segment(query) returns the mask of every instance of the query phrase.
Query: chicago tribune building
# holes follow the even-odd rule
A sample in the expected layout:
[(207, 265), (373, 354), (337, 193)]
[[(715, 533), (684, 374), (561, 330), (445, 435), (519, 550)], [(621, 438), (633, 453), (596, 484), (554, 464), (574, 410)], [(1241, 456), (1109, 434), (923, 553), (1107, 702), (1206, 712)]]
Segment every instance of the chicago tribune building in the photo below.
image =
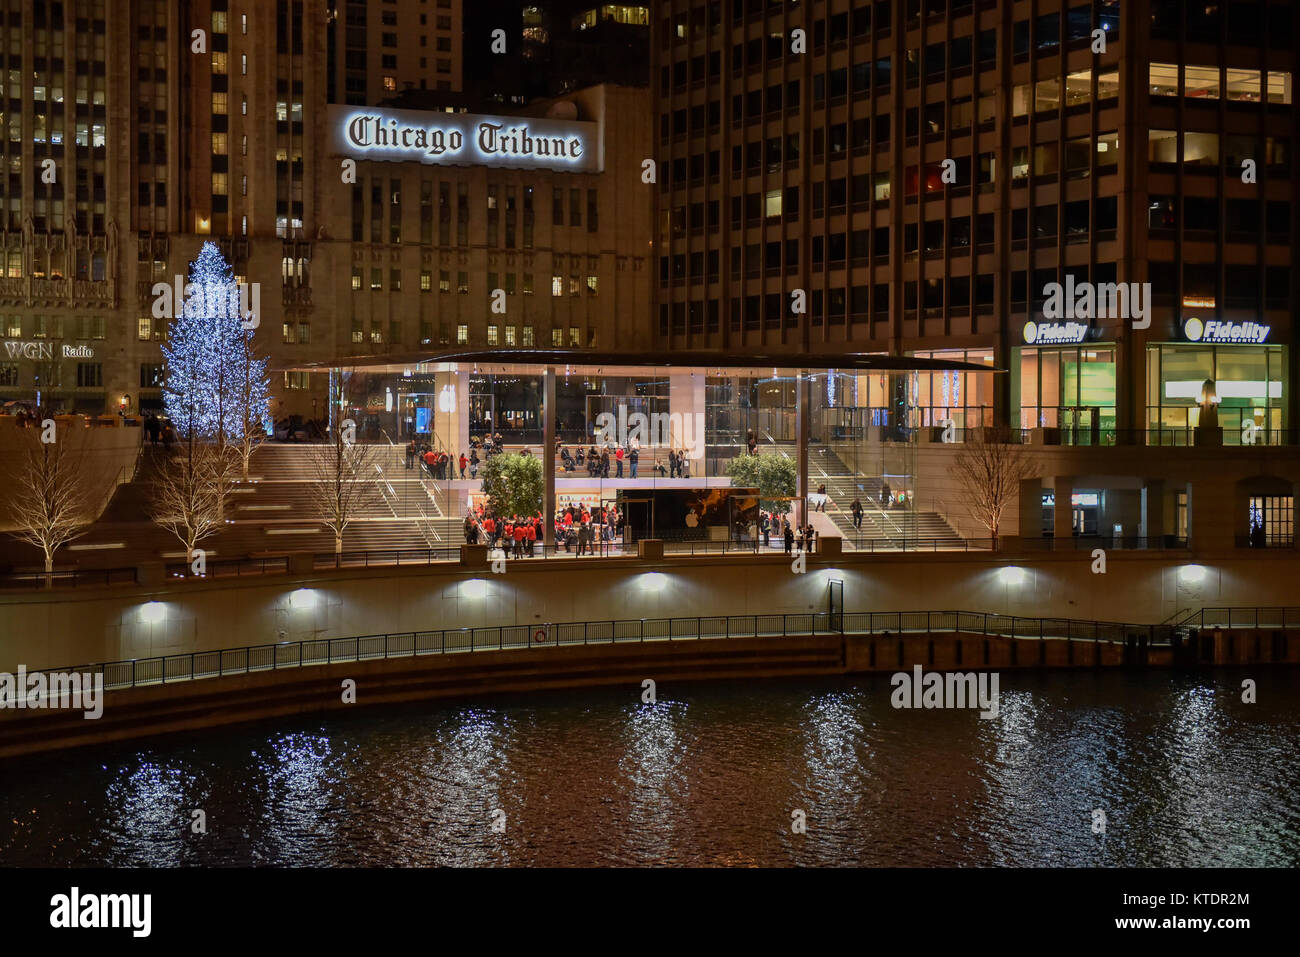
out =
[[(0, 112), (4, 173), (0, 180), (0, 401), (90, 413), (161, 411), (162, 345), (168, 326), (153, 289), (185, 276), (203, 241), (217, 241), (240, 283), (258, 284), (257, 346), (271, 358), (273, 416), (324, 417), (328, 377), (287, 370), (314, 362), (451, 347), (645, 348), (652, 332), (649, 234), (652, 187), (641, 183), (641, 158), (650, 155), (649, 89), (600, 85), (524, 106), (477, 108), (462, 95), (463, 15), (461, 0), (391, 3), (350, 0), (201, 0), (183, 5), (164, 0), (0, 0), (0, 52), (7, 93)], [(491, 310), (492, 291), (502, 290), (504, 309)]]

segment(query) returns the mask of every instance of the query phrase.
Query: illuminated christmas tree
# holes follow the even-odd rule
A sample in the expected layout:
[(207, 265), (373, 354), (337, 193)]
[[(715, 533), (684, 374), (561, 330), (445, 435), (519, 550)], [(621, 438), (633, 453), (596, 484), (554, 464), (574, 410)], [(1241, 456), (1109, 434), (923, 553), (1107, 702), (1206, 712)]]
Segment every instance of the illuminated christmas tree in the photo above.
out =
[(269, 410), (269, 383), (266, 358), (257, 356), (253, 340), (256, 323), (248, 321), (232, 271), (214, 242), (205, 242), (192, 266), (182, 301), (175, 302), (166, 344), (162, 348), (166, 367), (163, 385), (164, 409), (181, 437), (214, 441), (223, 446), (240, 446), (261, 430)]

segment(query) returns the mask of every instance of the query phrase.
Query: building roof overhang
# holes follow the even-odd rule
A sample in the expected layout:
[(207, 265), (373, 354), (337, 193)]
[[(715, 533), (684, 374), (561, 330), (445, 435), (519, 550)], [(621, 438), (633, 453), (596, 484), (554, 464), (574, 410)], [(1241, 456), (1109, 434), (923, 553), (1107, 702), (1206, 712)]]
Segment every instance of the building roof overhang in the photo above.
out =
[(975, 372), (1005, 371), (988, 365), (963, 361), (869, 353), (803, 354), (785, 355), (764, 353), (683, 351), (659, 352), (617, 352), (582, 350), (505, 348), (485, 350), (449, 349), (398, 354), (348, 356), (325, 360), (279, 365), (274, 371), (322, 372), (335, 371), (408, 374), (441, 371), (464, 371), (465, 365), (485, 371), (523, 371), (552, 367), (584, 372), (623, 369), (630, 375), (634, 370), (652, 368), (683, 371), (715, 371), (766, 370), (793, 372), (834, 369), (843, 372), (958, 371)]

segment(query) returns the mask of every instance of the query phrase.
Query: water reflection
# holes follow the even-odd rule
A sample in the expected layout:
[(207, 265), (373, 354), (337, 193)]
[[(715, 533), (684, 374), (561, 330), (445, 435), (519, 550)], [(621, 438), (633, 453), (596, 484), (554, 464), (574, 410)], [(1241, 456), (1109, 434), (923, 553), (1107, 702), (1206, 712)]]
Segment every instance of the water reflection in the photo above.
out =
[[(215, 865), (768, 865), (1296, 866), (1300, 847), (1300, 675), (1293, 670), (1259, 675), (1259, 704), (1240, 702), (1240, 676), (1115, 673), (1002, 674), (1000, 717), (982, 721), (974, 710), (894, 710), (887, 679), (742, 682), (676, 686), (654, 706), (629, 702), (628, 689), (601, 689), (368, 713), (158, 739), (146, 745), (5, 762), (0, 768), (0, 864)], [(190, 833), (191, 811), (206, 812), (208, 834)], [(795, 808), (807, 812), (807, 834), (790, 832)], [(1093, 831), (1095, 810), (1105, 811), (1105, 831)]]

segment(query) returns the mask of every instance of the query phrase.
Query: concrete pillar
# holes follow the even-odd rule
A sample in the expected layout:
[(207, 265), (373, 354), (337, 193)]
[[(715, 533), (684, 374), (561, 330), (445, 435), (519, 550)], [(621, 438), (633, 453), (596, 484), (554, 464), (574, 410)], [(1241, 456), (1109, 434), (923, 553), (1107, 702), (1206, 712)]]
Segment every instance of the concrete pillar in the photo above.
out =
[[(1190, 481), (1188, 489), (1189, 533), (1191, 545), (1197, 551), (1234, 548), (1234, 519), (1232, 506), (1235, 486), (1220, 479), (1207, 479)], [(1221, 496), (1216, 500), (1214, 493), (1216, 484)]]
[(1148, 539), (1162, 539), (1167, 533), (1165, 528), (1164, 515), (1165, 483), (1163, 479), (1148, 479), (1144, 483), (1141, 493), (1141, 524), (1140, 535)]
[(556, 499), (555, 448), (557, 406), (556, 401), (556, 373), (554, 367), (548, 366), (543, 375), (542, 404), (542, 415), (544, 426), (542, 457), (544, 476), (544, 524), (543, 529), (544, 543), (549, 543), (553, 540)]
[(691, 471), (692, 477), (705, 474), (702, 460), (704, 452), (706, 376), (702, 374), (682, 373), (671, 373), (669, 377), (669, 413), (673, 416), (671, 444), (685, 451), (692, 458)]
[[(1020, 481), (1018, 518), (1016, 536), (1022, 539), (1036, 539), (1042, 537), (1042, 479), (1036, 477)], [(976, 537), (984, 537), (988, 532), (981, 530), (976, 530)]]
[(801, 499), (800, 521), (807, 524), (808, 516), (807, 497), (809, 493), (808, 480), (808, 445), (810, 433), (810, 401), (807, 393), (810, 379), (805, 370), (801, 370), (796, 373), (796, 437), (797, 477), (796, 495)]
[(1054, 538), (1064, 540), (1071, 539), (1073, 535), (1072, 510), (1072, 497), (1074, 485), (1074, 479), (1070, 476), (1055, 476), (1054, 481)]
[[(468, 376), (463, 374), (444, 372), (435, 374), (435, 380), (432, 413), (432, 431), (435, 438), (434, 445), (457, 454), (468, 446), (468, 398), (462, 403), (456, 387), (460, 379), (465, 379), (467, 389)], [(450, 411), (444, 411), (442, 396), (449, 385), (456, 398), (454, 409)], [(463, 428), (457, 427), (461, 420), (465, 423)], [(464, 431), (464, 441), (460, 439)]]
[(468, 453), (469, 445), (469, 423), (468, 419), (470, 404), (469, 396), (470, 382), (470, 371), (460, 367), (454, 375), (455, 394), (456, 398), (454, 415), (455, 427), (451, 434), (455, 435), (457, 452), (464, 450)]

